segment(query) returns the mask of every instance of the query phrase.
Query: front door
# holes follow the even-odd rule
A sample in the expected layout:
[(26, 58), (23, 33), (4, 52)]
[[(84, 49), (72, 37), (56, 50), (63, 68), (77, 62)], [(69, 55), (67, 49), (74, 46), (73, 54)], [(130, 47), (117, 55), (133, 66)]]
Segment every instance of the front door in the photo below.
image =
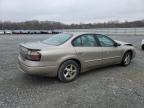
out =
[(102, 60), (103, 58), (102, 63), (104, 65), (114, 64), (117, 63), (121, 61), (122, 50), (120, 46), (115, 47), (117, 46), (115, 46), (115, 42), (110, 38), (106, 36), (102, 35), (97, 35), (97, 37), (100, 43), (102, 50)]

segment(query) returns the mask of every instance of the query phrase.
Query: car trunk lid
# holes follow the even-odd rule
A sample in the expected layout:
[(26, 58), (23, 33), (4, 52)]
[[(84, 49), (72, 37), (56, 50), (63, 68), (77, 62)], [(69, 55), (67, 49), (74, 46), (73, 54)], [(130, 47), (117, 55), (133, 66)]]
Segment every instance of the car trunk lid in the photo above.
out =
[(49, 46), (40, 42), (30, 42), (28, 43), (22, 43), (19, 45), (19, 49), (20, 55), (23, 60), (26, 60), (39, 61), (41, 57), (40, 51), (47, 48), (48, 46), (49, 48)]
[(22, 46), (28, 49), (35, 50), (43, 50), (54, 46), (50, 45), (40, 42), (30, 42), (28, 43), (21, 43), (20, 46)]

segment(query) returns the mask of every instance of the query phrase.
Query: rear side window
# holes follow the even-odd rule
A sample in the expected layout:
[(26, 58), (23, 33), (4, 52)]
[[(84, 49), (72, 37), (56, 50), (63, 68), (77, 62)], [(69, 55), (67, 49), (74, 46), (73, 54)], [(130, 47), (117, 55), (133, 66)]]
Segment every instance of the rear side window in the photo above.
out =
[(93, 35), (81, 35), (81, 36), (77, 38), (73, 41), (73, 45), (76, 47), (94, 47), (98, 45)]
[(82, 46), (81, 37), (78, 38), (73, 41), (73, 45), (79, 47), (77, 46)]

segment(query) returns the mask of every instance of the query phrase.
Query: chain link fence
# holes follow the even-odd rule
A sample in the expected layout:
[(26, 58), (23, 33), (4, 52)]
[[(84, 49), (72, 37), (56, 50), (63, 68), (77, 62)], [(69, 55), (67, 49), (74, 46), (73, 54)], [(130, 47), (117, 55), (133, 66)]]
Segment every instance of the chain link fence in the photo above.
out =
[[(56, 30), (52, 30), (51, 32), (50, 31), (50, 30), (45, 30), (45, 32), (48, 31), (46, 32), (50, 33), (53, 31), (54, 32), (78, 32), (93, 33), (101, 34), (110, 35), (125, 35), (129, 36), (127, 35), (134, 36), (144, 36), (144, 28), (98, 28), (94, 29), (66, 29)], [(42, 30), (28, 30), (29, 32), (39, 32)], [(8, 30), (7, 30), (5, 34), (12, 34), (12, 31)], [(4, 34), (4, 31), (0, 30), (0, 34)], [(23, 31), (24, 33), (28, 31), (26, 30), (24, 30)], [(21, 31), (20, 29), (19, 31)]]
[(95, 29), (67, 29), (57, 30), (55, 31), (62, 32), (80, 32), (95, 33), (99, 34), (114, 35), (127, 35), (140, 36), (144, 36), (144, 28), (103, 28), (97, 29), (99, 28)]

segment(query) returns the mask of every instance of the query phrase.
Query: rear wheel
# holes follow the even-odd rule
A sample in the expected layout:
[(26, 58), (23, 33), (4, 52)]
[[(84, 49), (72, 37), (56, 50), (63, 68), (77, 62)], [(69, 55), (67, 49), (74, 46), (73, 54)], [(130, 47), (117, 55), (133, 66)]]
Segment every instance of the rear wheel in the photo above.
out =
[(124, 66), (128, 66), (131, 62), (131, 58), (132, 56), (131, 52), (126, 52), (124, 55), (123, 60), (122, 58), (122, 63), (120, 63)]
[(74, 80), (77, 76), (80, 70), (80, 68), (78, 64), (74, 61), (73, 60), (69, 60), (65, 62), (60, 66), (58, 73), (58, 77), (61, 81), (65, 82), (69, 82)]

